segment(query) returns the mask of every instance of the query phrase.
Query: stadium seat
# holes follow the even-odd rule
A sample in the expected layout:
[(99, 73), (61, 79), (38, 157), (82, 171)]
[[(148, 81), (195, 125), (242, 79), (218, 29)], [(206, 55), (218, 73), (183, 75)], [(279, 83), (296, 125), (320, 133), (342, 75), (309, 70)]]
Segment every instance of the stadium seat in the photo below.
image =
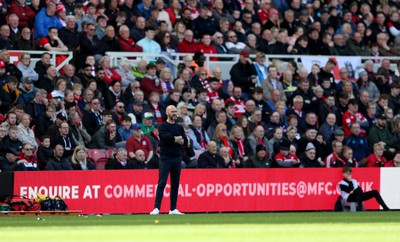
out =
[(105, 170), (105, 164), (107, 163), (108, 159), (106, 158), (99, 158), (101, 159), (97, 160), (96, 165), (96, 170)]
[(106, 157), (108, 158), (112, 158), (113, 156), (117, 151), (117, 149), (110, 149), (106, 150)]
[(88, 157), (94, 161), (96, 164), (99, 159), (103, 158), (107, 159), (107, 157), (105, 151), (101, 149), (92, 149), (87, 152)]

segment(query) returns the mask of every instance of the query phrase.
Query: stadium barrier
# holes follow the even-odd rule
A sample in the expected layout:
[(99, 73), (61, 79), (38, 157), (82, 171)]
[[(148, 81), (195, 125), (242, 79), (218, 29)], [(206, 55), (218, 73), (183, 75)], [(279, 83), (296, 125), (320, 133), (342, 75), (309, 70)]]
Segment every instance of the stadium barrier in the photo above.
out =
[[(400, 57), (372, 56), (334, 56), (290, 55), (271, 55), (267, 54), (265, 62), (269, 66), (274, 59), (282, 60), (281, 65), (282, 70), (277, 70), (280, 71), (285, 70), (287, 65), (287, 60), (292, 60), (296, 62), (299, 68), (305, 66), (310, 73), (312, 64), (317, 64), (321, 67), (323, 67), (328, 59), (333, 58), (339, 63), (333, 72), (336, 81), (340, 81), (339, 69), (345, 67), (349, 69), (349, 78), (358, 78), (358, 72), (363, 68), (363, 64), (366, 60), (370, 60), (374, 61), (374, 71), (376, 72), (380, 66), (383, 59), (387, 59), (391, 61), (391, 69), (394, 70), (397, 68), (396, 62), (400, 60)], [(168, 53), (168, 56), (161, 53), (124, 52), (105, 52), (106, 55), (110, 56), (111, 66), (118, 67), (120, 58), (128, 58), (134, 66), (138, 61), (144, 59), (150, 61), (158, 59), (156, 58), (161, 58), (166, 62), (166, 66), (168, 66), (176, 76), (178, 63), (182, 63), (183, 56), (194, 54), (188, 53)], [(211, 72), (213, 67), (217, 66), (221, 68), (222, 72), (222, 79), (230, 79), (230, 75), (229, 73), (233, 65), (239, 61), (239, 54), (204, 54), (205, 58), (205, 65)], [(211, 60), (211, 58), (219, 58), (222, 60), (215, 61)], [(255, 56), (253, 53), (251, 56), (253, 60), (255, 60)], [(354, 60), (353, 62), (348, 60)]]
[[(18, 64), (20, 56), (23, 53), (29, 53), (31, 56), (31, 62), (30, 67), (34, 68), (36, 63), (36, 62), (40, 60), (42, 54), (45, 52), (49, 53), (51, 57), (50, 61), (51, 65), (55, 66), (58, 73), (66, 64), (68, 64), (73, 58), (73, 52), (71, 51), (66, 52), (54, 51), (25, 51), (11, 50), (9, 51), (10, 57), (10, 62), (14, 63), (16, 65)], [(58, 56), (64, 56), (63, 60), (59, 63), (55, 63)]]
[[(337, 168), (324, 169), (312, 168), (308, 169), (188, 169), (182, 171), (181, 182), (179, 193), (178, 207), (181, 211), (188, 212), (285, 211), (304, 211), (333, 210), (334, 204), (339, 195), (337, 184), (342, 178), (341, 169)], [(109, 171), (72, 171), (14, 172), (14, 193), (30, 197), (35, 197), (37, 192), (51, 196), (59, 195), (63, 197), (71, 210), (82, 210), (82, 214), (108, 214), (147, 213), (153, 209), (158, 174), (158, 170), (131, 170)], [(391, 209), (400, 209), (400, 187), (392, 185), (400, 182), (400, 169), (392, 168), (359, 168), (353, 170), (353, 177), (357, 180), (364, 191), (375, 189), (381, 192), (383, 198)], [(161, 211), (166, 212), (169, 208), (169, 196), (170, 188), (167, 184), (164, 200)], [(379, 204), (374, 201), (369, 201), (365, 203), (367, 209), (379, 209)]]

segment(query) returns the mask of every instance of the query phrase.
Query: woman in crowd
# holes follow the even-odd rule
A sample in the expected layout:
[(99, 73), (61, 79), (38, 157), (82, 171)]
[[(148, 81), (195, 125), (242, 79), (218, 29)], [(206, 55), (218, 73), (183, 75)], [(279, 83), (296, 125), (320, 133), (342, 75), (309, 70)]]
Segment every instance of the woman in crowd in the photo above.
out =
[(188, 114), (187, 104), (184, 102), (179, 102), (177, 106), (177, 116), (181, 118), (182, 118), (183, 122), (187, 125), (191, 125), (192, 124), (190, 116)]
[(71, 164), (73, 169), (76, 170), (93, 170), (96, 168), (94, 163), (92, 160), (88, 159), (86, 151), (84, 147), (82, 146), (77, 146), (75, 149), (71, 158)]
[(386, 158), (383, 155), (385, 149), (385, 145), (384, 142), (379, 142), (373, 145), (373, 154), (369, 155), (366, 160), (366, 166), (369, 167), (389, 167), (393, 166), (392, 163), (388, 162)]
[(216, 142), (217, 146), (217, 151), (219, 154), (220, 148), (225, 147), (229, 149), (229, 157), (233, 159), (233, 164), (236, 166), (241, 166), (241, 162), (237, 155), (229, 138), (227, 127), (225, 124), (218, 124), (215, 129), (215, 131), (212, 140)]
[(33, 131), (30, 127), (31, 120), (31, 116), (28, 114), (23, 114), (20, 120), (19, 119), (20, 124), (18, 126), (19, 131), (18, 134), (18, 139), (24, 144), (28, 143), (35, 147), (36, 150), (38, 147), (38, 145), (35, 139), (35, 135)]
[(115, 69), (111, 68), (110, 57), (108, 56), (104, 56), (100, 59), (99, 63), (100, 67), (102, 67), (104, 71), (104, 83), (105, 81), (107, 85), (111, 85), (112, 80), (113, 81), (116, 81), (121, 82), (121, 77)]
[(230, 137), (230, 141), (232, 145), (232, 147), (234, 151), (237, 155), (240, 160), (241, 160), (242, 164), (244, 164), (252, 154), (252, 150), (248, 142), (245, 138), (245, 136), (241, 127), (237, 125), (234, 125), (231, 130)]
[(117, 72), (121, 77), (121, 87), (122, 91), (126, 91), (125, 90), (131, 83), (131, 82), (135, 80), (135, 78), (131, 72), (130, 73), (131, 66), (132, 68), (131, 64), (127, 58), (121, 58), (119, 68), (118, 66)]

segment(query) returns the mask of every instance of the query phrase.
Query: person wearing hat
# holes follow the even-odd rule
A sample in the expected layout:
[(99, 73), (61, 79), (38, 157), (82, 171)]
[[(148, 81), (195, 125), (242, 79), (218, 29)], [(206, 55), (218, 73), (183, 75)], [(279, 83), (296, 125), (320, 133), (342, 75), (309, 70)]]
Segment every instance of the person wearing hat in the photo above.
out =
[(54, 141), (55, 139), (59, 134), (59, 128), (62, 122), (63, 122), (67, 121), (67, 117), (61, 112), (58, 112), (55, 117), (55, 121), (51, 126), (47, 127), (46, 126), (46, 131), (47, 130), (45, 134), (50, 136), (51, 137), (51, 141)]
[(340, 192), (343, 202), (356, 202), (358, 206), (357, 205), (356, 211), (364, 211), (365, 209), (363, 205), (363, 201), (366, 201), (373, 198), (382, 206), (383, 210), (387, 211), (390, 210), (383, 200), (381, 196), (377, 190), (373, 190), (366, 192), (363, 191), (356, 180), (352, 178), (352, 168), (348, 166), (344, 166), (342, 172), (343, 178), (338, 184), (338, 188)]
[(21, 80), (21, 84), (19, 86), (17, 90), (20, 92), (18, 96), (17, 103), (25, 106), (29, 103), (32, 103), (36, 95), (36, 89), (33, 84), (33, 80), (30, 77), (26, 77)]
[(275, 156), (275, 162), (277, 163), (278, 167), (298, 167), (300, 164), (300, 162), (297, 156), (289, 152), (290, 148), (290, 142), (286, 141), (288, 140), (284, 140), (280, 143), (280, 147), (279, 154), (278, 152)]
[(301, 155), (299, 159), (300, 161), (300, 167), (305, 168), (313, 168), (324, 167), (324, 163), (319, 156), (318, 158), (317, 156), (316, 147), (312, 144), (314, 143), (308, 142), (310, 143), (307, 143), (306, 149), (303, 155)]
[(235, 64), (232, 67), (230, 71), (230, 76), (232, 81), (234, 85), (242, 88), (243, 93), (245, 93), (245, 95), (249, 95), (251, 90), (255, 85), (258, 81), (257, 76), (257, 72), (249, 56), (249, 52), (245, 50), (244, 50), (240, 52), (239, 61)]
[(145, 112), (143, 115), (141, 126), (142, 130), (142, 134), (146, 135), (147, 134), (153, 131), (154, 127), (153, 123), (154, 119), (154, 116), (152, 112)]
[(377, 115), (377, 120), (376, 122), (372, 127), (369, 132), (368, 139), (368, 143), (371, 149), (372, 150), (375, 144), (379, 142), (384, 142), (389, 152), (394, 153), (395, 149), (393, 148), (395, 144), (395, 140), (392, 134), (389, 130), (387, 126), (386, 115), (383, 113), (378, 116)]
[(350, 99), (348, 103), (348, 110), (343, 115), (342, 121), (343, 131), (345, 132), (345, 136), (348, 137), (350, 136), (351, 132), (349, 128), (350, 124), (355, 122), (359, 123), (362, 129), (361, 130), (360, 135), (362, 136), (366, 136), (366, 127), (367, 129), (369, 124), (368, 121), (362, 113), (358, 112), (358, 103), (356, 99)]
[(250, 158), (246, 160), (244, 166), (246, 168), (270, 168), (272, 164), (271, 159), (270, 161), (269, 156), (267, 150), (264, 145), (260, 144), (256, 146), (256, 154), (253, 155), (249, 157)]
[(137, 124), (133, 124), (132, 129), (133, 135), (127, 139), (126, 144), (126, 148), (128, 153), (128, 157), (130, 158), (134, 158), (135, 156), (135, 151), (139, 149), (143, 150), (145, 154), (145, 160), (146, 164), (150, 162), (150, 161), (153, 157), (154, 151), (153, 153), (153, 148), (149, 138), (148, 137), (143, 135), (142, 132), (142, 127), (140, 124), (136, 123)]
[(5, 151), (5, 156), (1, 156), (0, 159), (0, 171), (2, 172), (21, 171), (25, 171), (26, 169), (27, 168), (23, 165), (28, 162), (25, 160), (18, 160), (17, 158), (19, 154), (19, 152), (13, 148), (7, 148)]
[(132, 118), (132, 124), (137, 123), (142, 123), (142, 112), (144, 108), (143, 109), (144, 103), (145, 102), (138, 100), (134, 100), (132, 104), (132, 113), (131, 111), (128, 115)]

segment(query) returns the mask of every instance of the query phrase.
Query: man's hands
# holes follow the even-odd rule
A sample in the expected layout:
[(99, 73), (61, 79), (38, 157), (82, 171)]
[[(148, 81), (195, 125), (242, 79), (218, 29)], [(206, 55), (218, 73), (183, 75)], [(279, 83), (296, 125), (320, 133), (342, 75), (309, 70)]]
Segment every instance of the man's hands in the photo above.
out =
[(178, 145), (183, 145), (184, 144), (184, 140), (182, 136), (174, 136), (175, 141), (173, 142), (180, 144)]

